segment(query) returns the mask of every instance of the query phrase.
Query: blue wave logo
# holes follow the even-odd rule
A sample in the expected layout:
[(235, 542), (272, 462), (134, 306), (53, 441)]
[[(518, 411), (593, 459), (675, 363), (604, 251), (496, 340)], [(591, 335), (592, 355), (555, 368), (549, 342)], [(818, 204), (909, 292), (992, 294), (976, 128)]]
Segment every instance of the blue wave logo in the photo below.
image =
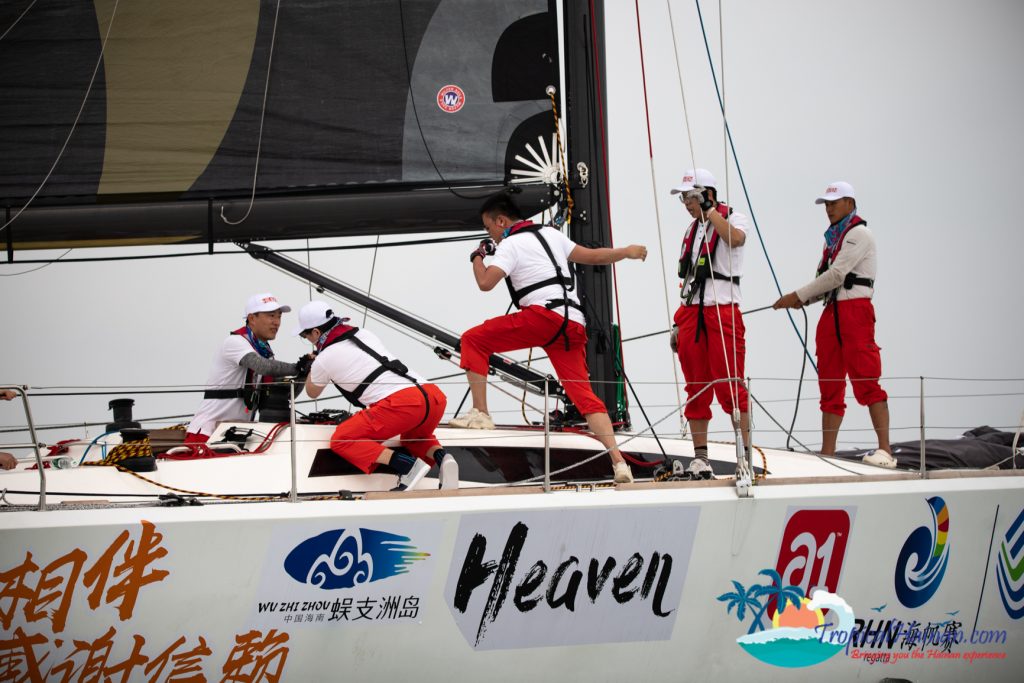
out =
[(997, 583), (1001, 599), (1009, 616), (1014, 619), (1020, 619), (1024, 614), (1024, 551), (1024, 508), (1011, 525), (1000, 545), (999, 552), (999, 558), (996, 564)]
[(407, 537), (370, 529), (334, 529), (308, 539), (298, 545), (289, 553), (284, 562), (284, 568), (288, 575), (300, 583), (326, 590), (347, 588), (366, 583), (385, 579), (409, 572), (413, 563), (429, 557), (429, 553), (419, 552)]
[(949, 527), (949, 514), (947, 505), (942, 498), (937, 496), (927, 499), (932, 515), (932, 527), (922, 526), (914, 530), (907, 539), (900, 553), (895, 571), (895, 592), (900, 602), (906, 607), (915, 608), (924, 605), (938, 589), (947, 565), (949, 554), (949, 546), (947, 542)]

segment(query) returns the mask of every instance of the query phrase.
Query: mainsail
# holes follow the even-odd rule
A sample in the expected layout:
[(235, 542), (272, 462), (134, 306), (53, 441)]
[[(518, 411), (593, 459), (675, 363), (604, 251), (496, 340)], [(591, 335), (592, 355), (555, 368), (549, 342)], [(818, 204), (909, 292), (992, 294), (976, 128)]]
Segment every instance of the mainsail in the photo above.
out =
[[(545, 0), (367, 0), (323, 1), (179, 0), (173, 3), (134, 3), (111, 0), (55, 0), (30, 6), (13, 2), (0, 5), (0, 28), (12, 27), (0, 42), (0, 193), (8, 249), (220, 241), (478, 229), (480, 199), (508, 184), (516, 155), (540, 137), (550, 142), (555, 128), (545, 87), (560, 82), (554, 6)], [(545, 184), (519, 183), (525, 208), (537, 211), (550, 202)]]

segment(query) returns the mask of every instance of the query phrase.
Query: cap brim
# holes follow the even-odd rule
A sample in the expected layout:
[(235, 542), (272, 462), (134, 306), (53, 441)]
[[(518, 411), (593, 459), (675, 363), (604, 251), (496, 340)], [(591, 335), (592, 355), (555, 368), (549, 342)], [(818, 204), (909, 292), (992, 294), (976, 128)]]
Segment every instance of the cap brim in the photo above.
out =
[(689, 192), (694, 190), (696, 186), (679, 186), (671, 188), (670, 194), (679, 194)]

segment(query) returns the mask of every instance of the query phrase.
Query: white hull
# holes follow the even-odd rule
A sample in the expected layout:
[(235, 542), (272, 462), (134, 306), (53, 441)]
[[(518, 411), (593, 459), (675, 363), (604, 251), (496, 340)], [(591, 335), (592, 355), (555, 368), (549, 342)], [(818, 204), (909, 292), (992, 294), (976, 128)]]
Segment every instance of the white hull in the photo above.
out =
[[(468, 680), (853, 680), (1019, 680), (1024, 636), (1021, 566), (1024, 531), (1024, 475), (949, 472), (923, 481), (910, 474), (855, 476), (808, 456), (766, 451), (771, 476), (743, 500), (729, 480), (558, 489), (465, 487), (457, 493), (435, 491), (429, 479), (418, 492), (369, 494), (361, 500), (209, 504), (194, 507), (114, 506), (8, 510), (1, 515), (0, 624), (5, 642), (32, 640), (40, 680), (57, 680), (62, 667), (84, 667), (90, 649), (111, 668), (140, 652), (129, 680), (166, 680), (175, 665), (192, 661), (209, 680), (220, 680), (229, 672), (255, 680), (449, 680), (454, 674)], [(799, 652), (736, 642), (751, 629), (757, 607), (748, 604), (741, 622), (725, 595), (771, 582), (760, 570), (778, 570), (785, 585), (831, 587), (870, 628), (889, 623), (892, 645), (869, 633), (867, 646), (827, 647), (850, 633), (827, 630), (793, 645)], [(263, 455), (161, 463), (147, 478), (178, 488), (225, 494), (286, 491), (290, 477), (290, 444), (286, 435)], [(48, 490), (68, 492), (81, 487), (146, 494), (158, 488), (110, 467), (48, 471)], [(394, 476), (298, 478), (300, 493), (391, 487)], [(438, 436), (447, 444), (483, 442), (537, 447), (543, 434), (451, 431)], [(907, 623), (965, 636), (944, 654), (941, 642), (907, 647)], [(307, 473), (317, 444), (309, 439), (330, 428), (299, 427), (298, 472)], [(597, 450), (589, 436), (554, 434), (551, 446)], [(6, 489), (24, 489), (39, 473), (22, 471), (0, 475)], [(928, 544), (920, 573), (912, 539)], [(676, 440), (665, 447), (683, 456), (690, 444)], [(843, 463), (851, 471), (878, 473), (882, 470)], [(728, 461), (732, 446), (721, 446), (715, 456)], [(653, 445), (637, 441), (624, 447), (646, 450)]]

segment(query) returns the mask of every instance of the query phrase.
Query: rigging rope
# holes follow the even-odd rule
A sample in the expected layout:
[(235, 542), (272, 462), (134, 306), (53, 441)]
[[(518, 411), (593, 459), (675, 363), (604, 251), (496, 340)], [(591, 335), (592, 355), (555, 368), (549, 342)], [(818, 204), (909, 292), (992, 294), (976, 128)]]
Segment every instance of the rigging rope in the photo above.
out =
[(252, 189), (248, 206), (244, 215), (236, 221), (229, 220), (225, 215), (223, 203), (220, 207), (220, 217), (223, 222), (232, 225), (239, 225), (247, 219), (253, 209), (255, 197), (260, 160), (268, 91), (278, 23), (278, 19), (281, 0), (277, 0), (274, 17), (266, 71), (265, 85), (263, 94), (255, 162), (252, 185)]
[(0, 41), (2, 41), (10, 32), (21, 20), (32, 8), (38, 0), (33, 0), (4, 32), (3, 34), (0, 34)]
[[(87, 87), (78, 111), (70, 129), (54, 161), (46, 175), (24, 205), (0, 227), (0, 232), (8, 228), (34, 201), (47, 183), (61, 160), (76, 129), (86, 106), (98, 73), (100, 66), (103, 62), (105, 51), (120, 0), (115, 0), (101, 46), (99, 54)], [(70, 248), (56, 259), (49, 261), (44, 265), (30, 270), (12, 274), (4, 274), (4, 276), (15, 276), (37, 271), (55, 262), (59, 261), (73, 250)], [(15, 21), (0, 38), (1, 41), (7, 34), (13, 28), (35, 3), (34, 1)]]
[[(766, 247), (763, 236), (759, 227), (735, 148), (734, 142), (727, 120), (725, 125), (731, 151), (743, 192), (755, 230), (764, 253), (778, 294), (782, 295), (781, 286)], [(720, 107), (724, 116), (724, 103), (719, 92), (717, 77), (712, 60), (706, 32), (700, 7), (700, 0), (695, 0), (698, 15), (712, 77)], [(815, 370), (817, 369), (807, 347), (806, 340), (802, 338), (789, 310), (787, 310), (787, 315), (795, 332), (799, 338), (804, 351)], [(671, 29), (674, 36), (674, 25)]]
[[(649, 164), (657, 230), (660, 264), (660, 269), (663, 281), (663, 291), (666, 315), (669, 320), (673, 319), (668, 293), (669, 289), (668, 279), (665, 270), (665, 257), (660, 216), (660, 211), (653, 157), (653, 145), (650, 121), (646, 82), (646, 75), (640, 17), (638, 0), (635, 0), (635, 8), (644, 100), (644, 108), (647, 126), (647, 132), (649, 151)], [(682, 405), (682, 398), (679, 381), (677, 357), (674, 353), (671, 363), (675, 388), (677, 403)], [(681, 411), (679, 415), (681, 430), (685, 432), (685, 417)]]

